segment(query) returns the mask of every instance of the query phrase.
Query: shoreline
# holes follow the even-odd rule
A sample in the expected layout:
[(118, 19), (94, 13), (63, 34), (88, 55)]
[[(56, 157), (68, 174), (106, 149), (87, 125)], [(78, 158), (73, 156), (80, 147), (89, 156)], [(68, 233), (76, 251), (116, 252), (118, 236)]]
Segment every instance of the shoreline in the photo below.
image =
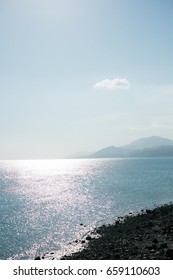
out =
[[(118, 218), (113, 224), (103, 225), (95, 230), (94, 233), (98, 237), (94, 237), (93, 232), (83, 240), (77, 241), (85, 246), (82, 249), (70, 255), (65, 255), (59, 259), (62, 260), (132, 260), (173, 260), (173, 203), (169, 203), (155, 208), (151, 210), (147, 209), (142, 211), (136, 215), (129, 214), (128, 216)], [(50, 259), (58, 259), (55, 252), (49, 254)], [(42, 259), (47, 259), (45, 254)], [(40, 257), (36, 257), (35, 259), (41, 259)]]

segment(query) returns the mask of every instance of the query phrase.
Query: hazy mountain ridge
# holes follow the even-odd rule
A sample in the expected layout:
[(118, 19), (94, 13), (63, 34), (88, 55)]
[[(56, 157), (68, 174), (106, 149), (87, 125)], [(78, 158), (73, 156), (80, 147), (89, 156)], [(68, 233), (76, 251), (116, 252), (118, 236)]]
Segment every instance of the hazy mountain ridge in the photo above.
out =
[(169, 146), (164, 146), (153, 148), (148, 148), (140, 150), (133, 151), (132, 156), (133, 157), (173, 157), (173, 146), (171, 145)]
[(150, 137), (142, 138), (135, 140), (129, 144), (120, 147), (110, 146), (104, 148), (88, 155), (80, 156), (80, 158), (115, 158), (136, 157), (173, 157), (173, 140), (161, 137), (156, 136), (152, 136)]
[(123, 148), (127, 148), (133, 150), (142, 149), (158, 147), (167, 146), (172, 146), (173, 144), (173, 140), (166, 138), (156, 136), (153, 136), (149, 137), (142, 138), (135, 140), (129, 144), (124, 146), (123, 147)]

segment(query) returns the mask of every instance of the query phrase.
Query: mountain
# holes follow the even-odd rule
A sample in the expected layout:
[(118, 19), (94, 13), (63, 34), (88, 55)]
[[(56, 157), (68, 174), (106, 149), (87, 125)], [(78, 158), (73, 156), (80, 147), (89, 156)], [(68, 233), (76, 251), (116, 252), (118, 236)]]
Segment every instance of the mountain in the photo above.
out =
[(133, 151), (131, 154), (131, 157), (173, 157), (173, 147), (172, 145), (170, 146), (164, 146), (153, 148), (148, 148), (140, 150)]
[(143, 149), (156, 147), (167, 146), (172, 146), (173, 144), (173, 140), (172, 140), (165, 138), (156, 136), (152, 136), (150, 137), (142, 138), (134, 141), (131, 143), (127, 145), (123, 146), (123, 148), (126, 148), (132, 150)]
[(127, 145), (120, 147), (110, 146), (102, 149), (88, 156), (88, 158), (118, 158), (131, 157), (168, 157), (168, 156), (172, 157), (173, 155), (173, 140), (172, 140), (165, 138), (156, 136), (152, 136), (150, 137), (142, 138), (134, 141)]
[(109, 146), (109, 147), (104, 148), (98, 151), (91, 155), (90, 154), (90, 158), (112, 158), (121, 157), (125, 157), (127, 156), (129, 151), (127, 149), (120, 147)]
[(166, 138), (156, 136), (153, 136), (149, 137), (142, 138), (135, 140), (129, 144), (120, 147), (110, 146), (104, 148), (93, 153), (83, 152), (84, 153), (79, 153), (66, 157), (67, 158), (75, 159), (76, 158), (115, 158), (136, 157), (173, 157), (173, 140)]

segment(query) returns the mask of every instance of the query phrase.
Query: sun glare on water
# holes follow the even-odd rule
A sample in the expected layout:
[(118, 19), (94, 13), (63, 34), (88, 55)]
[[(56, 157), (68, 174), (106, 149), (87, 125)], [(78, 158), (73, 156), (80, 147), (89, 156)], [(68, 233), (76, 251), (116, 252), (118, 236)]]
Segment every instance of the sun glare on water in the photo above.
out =
[[(86, 193), (82, 192), (81, 184), (85, 179), (87, 183), (87, 178), (85, 172), (87, 169), (87, 164), (85, 164), (85, 161), (73, 160), (63, 160), (29, 160), (11, 161), (9, 168), (9, 175), (7, 176), (12, 176), (15, 181), (11, 186), (11, 191), (21, 196), (29, 198), (38, 203), (43, 203), (50, 201), (54, 202), (57, 207), (61, 207), (64, 203), (68, 204), (72, 204), (86, 200), (85, 199), (85, 194)], [(76, 176), (76, 180), (74, 179)], [(45, 208), (46, 204), (44, 204)]]

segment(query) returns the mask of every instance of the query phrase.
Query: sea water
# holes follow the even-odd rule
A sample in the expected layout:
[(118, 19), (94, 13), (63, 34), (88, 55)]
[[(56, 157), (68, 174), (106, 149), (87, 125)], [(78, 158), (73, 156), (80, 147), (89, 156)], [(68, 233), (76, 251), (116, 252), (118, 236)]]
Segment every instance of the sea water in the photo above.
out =
[(75, 240), (83, 237), (87, 232), (93, 228), (103, 224), (113, 222), (116, 217), (127, 214), (130, 212), (136, 213), (142, 209), (155, 207), (173, 201), (173, 158), (135, 158), (133, 159), (101, 159), (47, 160), (5, 161), (0, 161), (0, 259), (32, 259), (37, 255), (52, 251), (62, 250), (64, 246)]

